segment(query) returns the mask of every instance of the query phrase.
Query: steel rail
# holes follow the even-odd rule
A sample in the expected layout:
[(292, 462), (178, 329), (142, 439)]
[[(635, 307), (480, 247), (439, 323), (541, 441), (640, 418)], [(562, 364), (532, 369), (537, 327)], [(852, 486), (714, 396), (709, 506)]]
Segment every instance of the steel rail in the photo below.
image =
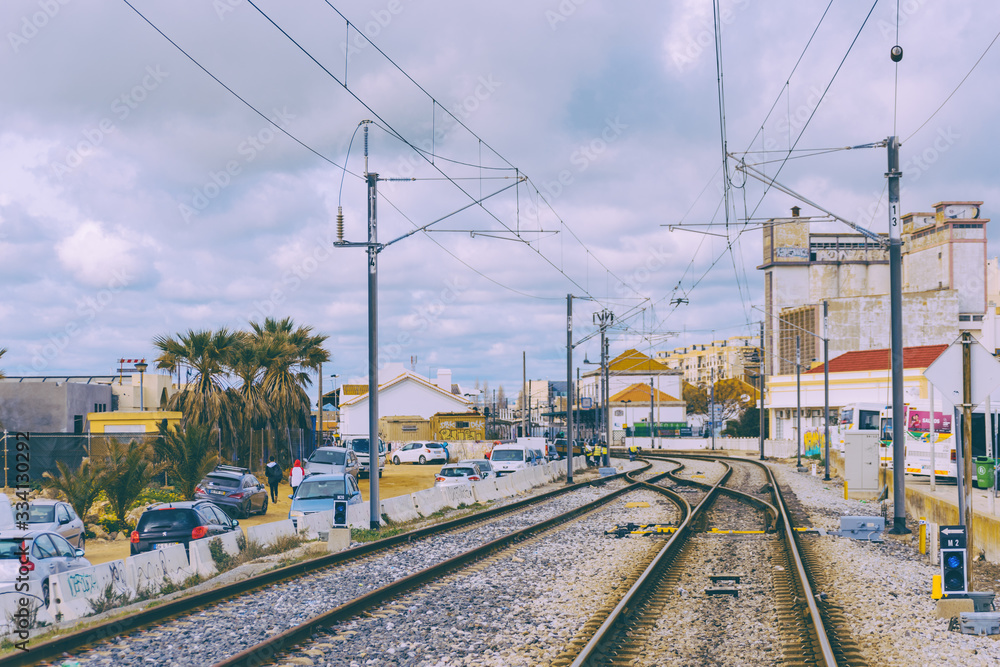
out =
[(364, 544), (338, 552), (249, 577), (205, 591), (180, 597), (160, 605), (150, 607), (123, 617), (109, 620), (30, 646), (28, 652), (18, 651), (0, 657), (0, 667), (22, 667), (75, 652), (87, 646), (186, 614), (262, 588), (364, 557), (437, 534), (443, 534), (545, 502), (553, 498), (585, 487), (601, 485), (610, 480), (624, 479), (630, 482), (629, 488), (637, 482), (626, 475), (647, 471), (653, 465), (648, 463), (643, 468), (565, 486), (500, 507), (486, 510), (455, 519)]
[[(643, 469), (619, 474), (614, 477), (624, 476), (631, 484), (572, 510), (497, 539), (379, 588), (306, 621), (215, 664), (214, 667), (256, 667), (273, 662), (277, 656), (287, 651), (292, 647), (309, 639), (315, 632), (358, 615), (369, 609), (379, 606), (413, 589), (443, 577), (496, 552), (507, 548), (518, 542), (587, 514), (621, 496), (633, 492), (638, 488), (650, 487), (670, 497), (679, 499), (688, 507), (687, 503), (675, 493), (647, 482), (631, 479), (631, 474), (647, 470), (652, 464), (647, 464)], [(662, 473), (652, 479), (660, 479), (668, 473)], [(601, 478), (607, 481), (610, 477)]]
[[(581, 667), (592, 664), (598, 656), (602, 643), (613, 636), (619, 625), (627, 621), (632, 613), (638, 606), (637, 602), (642, 599), (653, 579), (663, 563), (674, 557), (680, 550), (692, 530), (691, 526), (701, 512), (708, 508), (719, 489), (728, 479), (732, 473), (732, 468), (727, 465), (727, 470), (702, 499), (695, 508), (688, 513), (681, 524), (643, 573), (628, 590), (571, 664), (571, 667)], [(664, 475), (673, 478), (669, 472)], [(664, 488), (649, 484), (655, 488)]]
[[(803, 597), (809, 611), (818, 651), (826, 667), (834, 667), (838, 664), (821, 614), (816, 603), (815, 596), (797, 544), (798, 537), (795, 532), (782, 493), (772, 470), (762, 462), (756, 460), (737, 457), (717, 455), (708, 456), (703, 454), (678, 456), (675, 452), (670, 454), (671, 458), (691, 458), (703, 460), (727, 460), (756, 465), (764, 470), (771, 486), (780, 516), (778, 530), (784, 533), (785, 541), (791, 554), (798, 585), (803, 593)], [(655, 455), (649, 458), (662, 458)]]

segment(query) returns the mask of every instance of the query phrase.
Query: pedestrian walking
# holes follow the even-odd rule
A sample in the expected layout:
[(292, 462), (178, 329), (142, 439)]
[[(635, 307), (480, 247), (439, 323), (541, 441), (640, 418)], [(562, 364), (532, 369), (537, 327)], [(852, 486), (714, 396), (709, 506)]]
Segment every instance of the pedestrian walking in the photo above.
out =
[(293, 494), (294, 495), (297, 488), (303, 479), (305, 475), (299, 459), (296, 459), (290, 473), (290, 482)]
[(283, 472), (281, 468), (275, 461), (274, 456), (271, 456), (268, 463), (265, 468), (265, 475), (270, 489), (271, 501), (275, 503), (278, 502), (278, 491), (279, 485), (283, 478)]

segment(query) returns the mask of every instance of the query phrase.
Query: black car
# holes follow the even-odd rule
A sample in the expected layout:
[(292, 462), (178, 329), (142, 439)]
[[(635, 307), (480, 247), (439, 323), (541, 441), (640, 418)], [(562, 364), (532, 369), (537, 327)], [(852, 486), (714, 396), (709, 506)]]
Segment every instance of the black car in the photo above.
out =
[(147, 507), (140, 517), (135, 530), (131, 534), (131, 555), (162, 549), (182, 543), (186, 549), (192, 540), (219, 535), (237, 529), (239, 522), (231, 518), (223, 511), (210, 502), (197, 500), (155, 504)]
[(266, 489), (247, 468), (223, 465), (219, 465), (201, 481), (195, 489), (194, 499), (209, 501), (223, 508), (231, 515), (240, 518), (247, 518), (252, 513), (266, 514), (268, 505), (269, 495)]

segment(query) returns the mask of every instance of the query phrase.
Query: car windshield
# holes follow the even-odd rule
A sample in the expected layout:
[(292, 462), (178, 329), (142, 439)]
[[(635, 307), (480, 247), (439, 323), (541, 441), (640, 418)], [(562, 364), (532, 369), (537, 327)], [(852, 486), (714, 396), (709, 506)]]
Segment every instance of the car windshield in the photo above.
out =
[(317, 450), (309, 457), (308, 461), (313, 463), (339, 465), (343, 465), (346, 457), (346, 451), (340, 450)]
[(218, 475), (210, 475), (205, 478), (205, 483), (210, 486), (232, 487), (233, 488), (240, 486), (240, 479), (233, 477)]
[(189, 531), (197, 525), (193, 509), (168, 508), (157, 510), (147, 510), (140, 518), (136, 529), (138, 533), (151, 532), (182, 531)]
[(495, 462), (500, 461), (524, 461), (524, 454), (522, 450), (512, 450), (494, 450), (492, 455), (491, 460)]
[(476, 474), (473, 468), (457, 467), (455, 468), (443, 468), (440, 472), (441, 476), (448, 477), (464, 477)]
[(367, 438), (362, 439), (356, 439), (351, 442), (351, 447), (355, 452), (367, 454), (369, 449), (369, 442)]
[[(9, 538), (5, 539), (0, 539), (0, 560), (18, 559), (21, 554), (29, 550), (31, 546), (31, 540), (26, 541), (21, 538)], [(25, 541), (25, 551), (21, 550), (21, 543)]]
[(306, 480), (299, 487), (296, 494), (296, 499), (316, 499), (333, 498), (339, 495), (341, 496), (346, 494), (344, 480), (334, 480), (310, 481)]
[(461, 464), (470, 463), (477, 464), (481, 471), (486, 472), (492, 470), (492, 468), (488, 460), (474, 460), (470, 462), (464, 461), (460, 461)]
[(30, 505), (28, 512), (28, 523), (49, 523), (54, 522), (55, 505)]

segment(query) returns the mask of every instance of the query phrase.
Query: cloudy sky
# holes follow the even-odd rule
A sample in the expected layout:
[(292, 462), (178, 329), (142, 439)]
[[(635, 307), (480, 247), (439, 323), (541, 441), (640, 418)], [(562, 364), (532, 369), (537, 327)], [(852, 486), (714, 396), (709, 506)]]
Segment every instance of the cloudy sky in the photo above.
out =
[[(6, 0), (2, 5), (0, 128), (0, 346), (10, 349), (1, 364), (8, 375), (112, 373), (119, 357), (153, 357), (152, 337), (194, 329), (239, 328), (269, 315), (288, 316), (329, 336), (329, 373), (360, 380), (367, 370), (366, 258), (361, 248), (335, 248), (337, 205), (343, 206), (347, 241), (366, 240), (363, 121), (369, 119), (368, 169), (383, 178), (412, 178), (378, 183), (378, 240), (385, 243), (445, 216), (449, 217), (384, 249), (379, 256), (380, 357), (431, 374), (443, 366), (466, 386), (482, 380), (516, 394), (525, 350), (529, 377), (565, 378), (566, 294), (588, 298), (573, 302), (577, 339), (593, 332), (592, 313), (605, 307), (617, 315), (611, 354), (634, 346), (647, 352), (757, 331), (762, 292), (760, 232), (744, 220), (786, 215), (795, 201), (733, 171), (727, 227), (712, 3), (708, 0), (626, 3), (591, 0), (420, 3), (407, 0), (344, 3), (307, 0), (132, 1), (138, 13), (122, 0)], [(885, 231), (885, 149), (818, 151), (902, 138), (902, 211), (925, 211), (940, 200), (984, 200), (983, 217), (994, 217), (1000, 192), (995, 115), (1000, 46), (980, 58), (1000, 30), (1000, 4), (987, 0), (953, 3), (899, 2), (898, 41), (906, 52), (898, 70), (888, 57), (897, 32), (897, 3), (722, 1), (721, 8), (727, 148), (823, 206), (878, 231)], [(600, 354), (593, 338), (577, 347), (577, 362)], [(990, 230), (989, 255), (997, 255), (997, 231)]]

